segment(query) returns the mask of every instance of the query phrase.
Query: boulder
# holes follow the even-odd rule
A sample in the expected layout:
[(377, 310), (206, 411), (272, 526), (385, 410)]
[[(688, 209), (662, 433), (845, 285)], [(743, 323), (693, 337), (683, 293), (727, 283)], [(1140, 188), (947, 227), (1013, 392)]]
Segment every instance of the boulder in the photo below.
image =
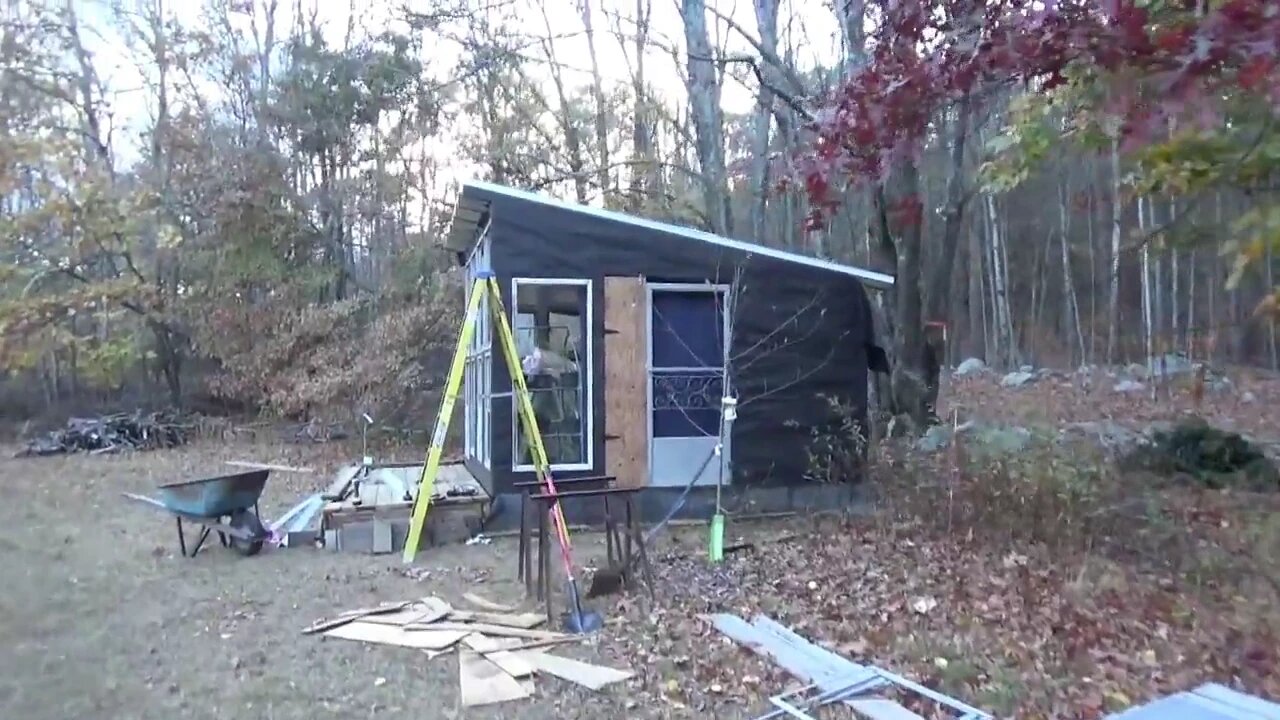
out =
[(957, 433), (964, 438), (966, 447), (981, 454), (1001, 456), (1017, 453), (1027, 448), (1032, 440), (1032, 434), (1026, 427), (985, 425), (971, 420), (953, 429), (947, 425), (932, 426), (914, 445), (917, 450), (928, 453), (937, 452), (949, 447)]
[(1140, 392), (1144, 390), (1146, 386), (1142, 383), (1138, 381), (1130, 379), (1119, 381), (1113, 388), (1114, 391), (1120, 393), (1125, 393)]
[(1009, 373), (1002, 378), (1001, 382), (1001, 386), (1008, 388), (1015, 388), (1020, 387), (1034, 381), (1036, 377), (1033, 372), (1019, 371)]
[(971, 357), (961, 362), (953, 372), (954, 377), (965, 377), (986, 372), (988, 368), (984, 361), (978, 358)]

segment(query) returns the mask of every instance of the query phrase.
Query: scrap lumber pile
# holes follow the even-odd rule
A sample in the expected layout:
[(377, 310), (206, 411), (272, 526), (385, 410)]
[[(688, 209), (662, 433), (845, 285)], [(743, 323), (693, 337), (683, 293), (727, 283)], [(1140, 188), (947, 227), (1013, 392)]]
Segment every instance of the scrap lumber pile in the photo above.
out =
[(137, 411), (133, 413), (121, 413), (92, 418), (69, 418), (65, 427), (36, 437), (29, 441), (19, 456), (43, 456), (78, 452), (103, 453), (124, 450), (145, 450), (175, 447), (187, 443), (189, 428), (174, 413)]
[(633, 673), (550, 654), (546, 649), (581, 639), (577, 636), (537, 629), (547, 619), (540, 613), (523, 612), (468, 594), (463, 597), (478, 610), (456, 609), (436, 596), (344, 612), (332, 618), (319, 620), (303, 630), (304, 634), (322, 634), (327, 637), (414, 649), (434, 658), (457, 650), (461, 696), (464, 707), (525, 699), (535, 694), (534, 677), (539, 674), (551, 675), (593, 690), (631, 678)]

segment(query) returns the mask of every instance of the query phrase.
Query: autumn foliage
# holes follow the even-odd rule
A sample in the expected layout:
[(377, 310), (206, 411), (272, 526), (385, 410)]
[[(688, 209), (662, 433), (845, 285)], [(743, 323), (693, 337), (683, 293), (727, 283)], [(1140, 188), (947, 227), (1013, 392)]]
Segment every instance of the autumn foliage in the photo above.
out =
[(1280, 4), (1266, 0), (1161, 3), (1132, 0), (1034, 2), (1030, 0), (901, 0), (881, 4), (867, 65), (847, 76), (812, 123), (813, 141), (797, 165), (817, 221), (828, 214), (839, 202), (838, 188), (845, 182), (880, 182), (899, 159), (919, 153), (935, 114), (966, 95), (980, 100), (996, 96), (1003, 87), (1022, 85), (1043, 93), (1075, 79), (1093, 83), (1102, 90), (1099, 110), (1116, 119), (1118, 138), (1128, 149), (1152, 142), (1172, 125), (1216, 126), (1225, 99), (1242, 92), (1262, 97), (1274, 113), (1280, 106)]

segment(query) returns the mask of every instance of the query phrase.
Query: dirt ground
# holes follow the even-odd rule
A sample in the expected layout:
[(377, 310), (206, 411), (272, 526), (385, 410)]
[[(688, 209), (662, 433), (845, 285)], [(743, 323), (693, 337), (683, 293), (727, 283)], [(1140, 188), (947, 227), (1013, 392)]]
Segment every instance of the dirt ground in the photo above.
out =
[[(333, 468), (341, 458), (341, 448), (207, 446), (110, 456), (0, 460), (5, 499), (0, 505), (0, 549), (7, 560), (7, 576), (0, 589), (0, 717), (30, 720), (253, 717), (278, 719), (386, 717), (551, 718), (637, 716), (624, 685), (589, 695), (554, 678), (539, 678), (536, 700), (462, 710), (459, 704), (457, 659), (453, 654), (430, 660), (415, 651), (299, 635), (299, 629), (321, 616), (373, 603), (434, 595), (459, 603), (463, 592), (474, 591), (496, 601), (520, 602), (524, 590), (515, 580), (515, 539), (497, 539), (490, 545), (458, 545), (426, 551), (408, 574), (397, 556), (374, 557), (305, 548), (270, 550), (246, 559), (213, 544), (192, 560), (179, 556), (174, 524), (168, 515), (122, 499), (121, 492), (149, 492), (156, 484), (226, 472), (225, 460), (246, 459)], [(310, 475), (273, 473), (263, 500), (263, 515), (274, 518), (306, 492), (329, 482), (329, 473)], [(598, 647), (585, 644), (564, 653), (622, 667)], [(586, 552), (598, 539), (584, 535), (578, 540)]]
[[(380, 602), (436, 595), (458, 604), (468, 590), (500, 602), (521, 603), (524, 589), (515, 579), (515, 539), (433, 548), (407, 569), (396, 556), (373, 557), (305, 548), (271, 550), (247, 559), (215, 546), (191, 560), (179, 557), (172, 518), (122, 498), (120, 492), (149, 492), (159, 483), (220, 474), (235, 459), (314, 467), (316, 475), (273, 473), (263, 503), (263, 515), (274, 518), (304, 495), (327, 486), (333, 470), (357, 454), (351, 446), (208, 443), (176, 450), (106, 456), (0, 459), (0, 548), (9, 570), (0, 588), (0, 719), (351, 718), (756, 718), (768, 708), (768, 696), (795, 686), (778, 667), (721, 637), (704, 621), (705, 613), (765, 614), (852, 660), (884, 666), (992, 712), (1022, 720), (1098, 717), (1158, 696), (1217, 680), (1272, 699), (1280, 698), (1280, 572), (1272, 548), (1280, 548), (1280, 494), (1178, 489), (1171, 504), (1147, 505), (1138, 532), (1169, 540), (1160, 555), (1185, 562), (1164, 563), (1089, 552), (1077, 558), (1016, 540), (992, 544), (970, 533), (928, 532), (927, 524), (901, 522), (883, 506), (870, 519), (834, 514), (763, 523), (730, 522), (730, 542), (753, 542), (715, 567), (705, 563), (705, 527), (671, 528), (651, 547), (657, 600), (636, 593), (589, 601), (611, 621), (605, 630), (564, 654), (634, 671), (634, 680), (593, 693), (552, 678), (539, 678), (531, 700), (463, 710), (459, 703), (457, 658), (306, 636), (298, 630), (319, 617)], [(1054, 423), (1111, 418), (1139, 426), (1196, 409), (1183, 394), (1157, 403), (1058, 378), (1008, 392), (992, 376), (952, 384), (947, 398), (967, 416)], [(1241, 377), (1231, 393), (1205, 398), (1203, 414), (1229, 427), (1273, 440), (1280, 404), (1280, 380)], [(578, 533), (574, 541), (580, 563), (590, 567), (604, 552), (600, 535)], [(943, 506), (936, 484), (903, 496)], [(912, 472), (885, 467), (914, 488)], [(417, 450), (408, 450), (384, 460), (417, 460)], [(931, 476), (961, 478), (953, 469), (932, 469)]]

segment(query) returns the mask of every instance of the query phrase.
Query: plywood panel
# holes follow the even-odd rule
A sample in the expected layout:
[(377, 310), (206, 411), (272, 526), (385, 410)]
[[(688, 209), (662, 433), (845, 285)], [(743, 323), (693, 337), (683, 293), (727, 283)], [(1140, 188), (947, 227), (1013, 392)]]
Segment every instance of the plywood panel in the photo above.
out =
[(605, 356), (604, 361), (605, 433), (605, 473), (615, 476), (619, 485), (625, 487), (644, 487), (649, 482), (647, 403), (647, 360), (645, 286), (643, 277), (606, 277), (604, 283)]

